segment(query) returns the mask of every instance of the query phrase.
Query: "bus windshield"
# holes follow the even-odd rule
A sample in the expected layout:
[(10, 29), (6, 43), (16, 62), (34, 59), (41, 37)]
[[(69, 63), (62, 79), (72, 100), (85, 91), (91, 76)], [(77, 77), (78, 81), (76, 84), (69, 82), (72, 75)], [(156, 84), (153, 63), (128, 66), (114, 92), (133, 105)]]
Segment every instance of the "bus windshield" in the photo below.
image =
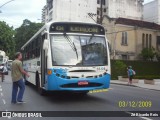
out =
[(106, 44), (105, 37), (93, 36), (72, 35), (52, 35), (50, 36), (51, 40), (52, 58), (53, 67), (55, 65), (64, 66), (62, 65), (69, 66), (100, 66), (107, 65), (108, 63), (107, 52), (107, 48)]

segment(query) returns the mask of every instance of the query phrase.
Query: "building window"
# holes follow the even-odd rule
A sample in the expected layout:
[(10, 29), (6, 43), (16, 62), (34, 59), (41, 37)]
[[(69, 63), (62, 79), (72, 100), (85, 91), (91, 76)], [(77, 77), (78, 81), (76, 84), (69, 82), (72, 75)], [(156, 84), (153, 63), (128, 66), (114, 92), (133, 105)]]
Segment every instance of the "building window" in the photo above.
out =
[(52, 21), (52, 16), (53, 12), (51, 11), (49, 14), (49, 21)]
[(128, 56), (126, 55), (122, 55), (122, 60), (128, 60)]
[(128, 45), (128, 36), (127, 32), (122, 32), (122, 43), (120, 44), (124, 45)]
[(145, 48), (145, 34), (142, 34), (142, 48)]
[(100, 15), (100, 11), (98, 9), (97, 11), (97, 15)]
[(105, 1), (106, 0), (97, 0), (97, 4), (100, 4), (101, 2), (102, 1), (102, 5), (105, 5), (106, 4)]
[(47, 0), (49, 10), (51, 10), (53, 7), (53, 0)]
[(100, 0), (97, 0), (97, 4), (100, 4)]
[(106, 12), (106, 8), (104, 8), (104, 12)]
[(146, 34), (146, 48), (148, 48), (148, 34)]
[(153, 47), (152, 46), (152, 35), (150, 33), (149, 38), (149, 48)]

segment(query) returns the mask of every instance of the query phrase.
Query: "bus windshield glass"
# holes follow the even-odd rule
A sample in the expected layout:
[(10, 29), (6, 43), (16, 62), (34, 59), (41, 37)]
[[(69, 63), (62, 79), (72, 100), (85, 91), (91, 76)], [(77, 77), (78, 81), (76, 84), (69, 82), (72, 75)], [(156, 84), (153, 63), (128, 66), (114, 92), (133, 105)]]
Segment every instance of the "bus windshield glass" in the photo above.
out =
[(103, 66), (108, 64), (107, 52), (107, 48), (106, 44), (105, 37), (93, 36), (72, 35), (52, 35), (50, 36), (51, 40), (52, 58), (53, 67), (54, 66), (61, 66), (65, 65), (66, 66)]

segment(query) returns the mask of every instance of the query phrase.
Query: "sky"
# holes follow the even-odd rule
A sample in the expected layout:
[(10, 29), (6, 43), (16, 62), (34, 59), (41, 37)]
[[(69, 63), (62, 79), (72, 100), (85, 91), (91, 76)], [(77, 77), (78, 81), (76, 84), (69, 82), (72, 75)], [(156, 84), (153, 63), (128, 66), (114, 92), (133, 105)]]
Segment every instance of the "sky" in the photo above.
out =
[[(0, 5), (1, 6), (0, 9), (0, 21), (5, 21), (9, 26), (13, 26), (15, 28), (19, 27), (23, 22), (24, 19), (28, 19), (33, 22), (41, 22), (41, 18), (42, 10), (43, 6), (46, 5), (46, 0), (14, 0), (5, 5), (4, 6), (2, 6), (3, 4), (11, 0), (0, 0)], [(154, 0), (144, 0), (144, 3), (146, 3)]]
[[(14, 28), (18, 27), (22, 24), (24, 19), (28, 19), (33, 22), (41, 22), (41, 18), (42, 10), (43, 6), (46, 5), (46, 0), (15, 0), (11, 2), (10, 2), (2, 7), (0, 9), (1, 13), (0, 14), (0, 21), (4, 21), (11, 26), (14, 26)], [(0, 6), (9, 1), (11, 0), (0, 0)]]

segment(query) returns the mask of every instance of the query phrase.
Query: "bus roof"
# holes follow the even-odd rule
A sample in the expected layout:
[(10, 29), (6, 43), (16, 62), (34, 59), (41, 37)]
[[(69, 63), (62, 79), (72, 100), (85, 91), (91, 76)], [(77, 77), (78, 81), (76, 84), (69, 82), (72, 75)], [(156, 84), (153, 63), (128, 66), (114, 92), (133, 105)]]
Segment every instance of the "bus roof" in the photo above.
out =
[[(87, 26), (85, 25), (95, 26), (104, 27), (102, 25), (94, 23), (90, 23), (80, 22), (55, 22), (57, 21), (53, 22), (54, 21), (47, 23), (30, 39), (28, 39), (30, 40), (26, 42), (21, 48), (21, 50), (23, 50), (27, 44), (28, 44), (35, 38), (40, 34), (44, 34), (42, 33), (48, 32), (48, 34), (50, 30), (51, 32), (50, 26), (53, 25), (57, 25), (55, 24), (60, 25), (65, 25), (65, 27), (68, 23), (68, 25), (71, 24), (69, 25), (75, 24), (73, 25), (77, 24)], [(61, 32), (63, 31), (58, 31)]]

